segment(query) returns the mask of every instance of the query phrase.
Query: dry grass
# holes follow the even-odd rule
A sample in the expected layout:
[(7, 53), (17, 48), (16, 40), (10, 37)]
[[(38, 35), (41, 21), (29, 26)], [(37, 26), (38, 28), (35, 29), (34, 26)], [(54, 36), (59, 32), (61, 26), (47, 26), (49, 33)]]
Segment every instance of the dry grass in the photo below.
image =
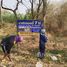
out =
[[(37, 56), (36, 58), (37, 52), (40, 50), (38, 49), (39, 43), (38, 44), (39, 40), (38, 37), (39, 39), (38, 33), (36, 36), (32, 36), (26, 37), (24, 35), (24, 40), (21, 46), (20, 44), (18, 49), (17, 51), (17, 46), (13, 47), (11, 53), (12, 62), (13, 63), (9, 64), (8, 60), (2, 62), (1, 60), (3, 55), (1, 48), (0, 49), (0, 66), (2, 64), (6, 66), (7, 67), (35, 67), (36, 64), (38, 60)], [(56, 37), (48, 33), (47, 34), (48, 38), (48, 42), (46, 44), (46, 54), (44, 59), (42, 60), (44, 67), (67, 67), (67, 44), (66, 39), (67, 41), (67, 37)], [(10, 24), (9, 23), (6, 27), (2, 28), (1, 29), (5, 30), (1, 36), (1, 38), (0, 39), (1, 39), (5, 31), (5, 33), (11, 35), (13, 32), (15, 35), (16, 27), (14, 25)], [(53, 55), (57, 57), (59, 59), (57, 61), (53, 61), (50, 57), (50, 55)], [(59, 57), (60, 54), (61, 57)], [(4, 67), (3, 65), (2, 67)]]

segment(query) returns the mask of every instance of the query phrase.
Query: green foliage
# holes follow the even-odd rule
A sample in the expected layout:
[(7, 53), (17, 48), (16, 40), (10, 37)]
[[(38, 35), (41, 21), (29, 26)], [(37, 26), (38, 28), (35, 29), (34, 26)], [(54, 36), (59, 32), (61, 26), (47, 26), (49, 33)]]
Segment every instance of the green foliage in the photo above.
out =
[[(2, 21), (10, 23), (12, 23), (16, 22), (16, 18), (15, 15), (9, 12), (6, 12), (1, 15), (2, 17)], [(22, 20), (28, 19), (26, 20), (31, 19), (31, 17), (30, 13), (29, 13), (25, 15), (19, 14), (17, 14), (17, 19)]]
[(0, 46), (0, 54), (2, 52), (2, 48)]
[(49, 53), (56, 54), (63, 54), (65, 52), (62, 50), (50, 50)]
[(24, 17), (24, 19), (28, 19), (27, 20), (31, 19), (31, 13), (27, 13)]
[(19, 20), (23, 20), (24, 19), (24, 15), (21, 14), (17, 14), (17, 16)]
[(6, 13), (2, 14), (2, 19), (4, 22), (8, 22), (12, 23), (15, 22), (15, 18), (16, 19), (14, 15), (14, 14), (9, 13)]
[(67, 62), (67, 49), (64, 49), (63, 58), (64, 62)]

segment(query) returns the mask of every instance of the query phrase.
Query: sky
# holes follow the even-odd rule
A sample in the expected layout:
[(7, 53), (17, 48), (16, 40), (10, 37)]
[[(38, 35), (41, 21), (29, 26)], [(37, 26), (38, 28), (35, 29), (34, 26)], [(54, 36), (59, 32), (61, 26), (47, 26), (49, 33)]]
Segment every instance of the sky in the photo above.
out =
[[(31, 7), (29, 1), (30, 0), (23, 0), (23, 2), (25, 5), (25, 6), (20, 3), (17, 11), (18, 13), (22, 13), (25, 14), (27, 10), (27, 8), (30, 8)], [(16, 2), (17, 4), (16, 0), (3, 0), (3, 6), (9, 8), (14, 9), (16, 6)], [(61, 4), (65, 1), (67, 0), (49, 0), (49, 2), (53, 4), (58, 4), (56, 3)], [(2, 0), (0, 0), (0, 1), (1, 1)]]

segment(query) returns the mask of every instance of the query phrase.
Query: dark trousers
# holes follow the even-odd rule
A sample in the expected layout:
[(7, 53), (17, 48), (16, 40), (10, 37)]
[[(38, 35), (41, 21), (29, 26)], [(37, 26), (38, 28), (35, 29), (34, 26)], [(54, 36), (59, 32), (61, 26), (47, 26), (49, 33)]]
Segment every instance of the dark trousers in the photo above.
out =
[(2, 49), (5, 54), (7, 51), (7, 54), (10, 54), (11, 49), (13, 45), (14, 44), (4, 44), (6, 45), (2, 45)]
[(41, 53), (45, 53), (45, 44), (39, 44), (39, 50)]

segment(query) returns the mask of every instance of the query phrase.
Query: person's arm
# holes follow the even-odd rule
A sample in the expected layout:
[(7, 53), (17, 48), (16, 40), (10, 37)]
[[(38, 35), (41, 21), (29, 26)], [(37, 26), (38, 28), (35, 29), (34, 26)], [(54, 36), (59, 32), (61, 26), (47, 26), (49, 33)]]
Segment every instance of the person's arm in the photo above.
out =
[(16, 39), (16, 38), (15, 36), (14, 43), (15, 44), (17, 44)]
[(16, 44), (16, 41), (14, 41), (14, 44)]
[(46, 43), (48, 39), (46, 35), (44, 35), (44, 40)]

